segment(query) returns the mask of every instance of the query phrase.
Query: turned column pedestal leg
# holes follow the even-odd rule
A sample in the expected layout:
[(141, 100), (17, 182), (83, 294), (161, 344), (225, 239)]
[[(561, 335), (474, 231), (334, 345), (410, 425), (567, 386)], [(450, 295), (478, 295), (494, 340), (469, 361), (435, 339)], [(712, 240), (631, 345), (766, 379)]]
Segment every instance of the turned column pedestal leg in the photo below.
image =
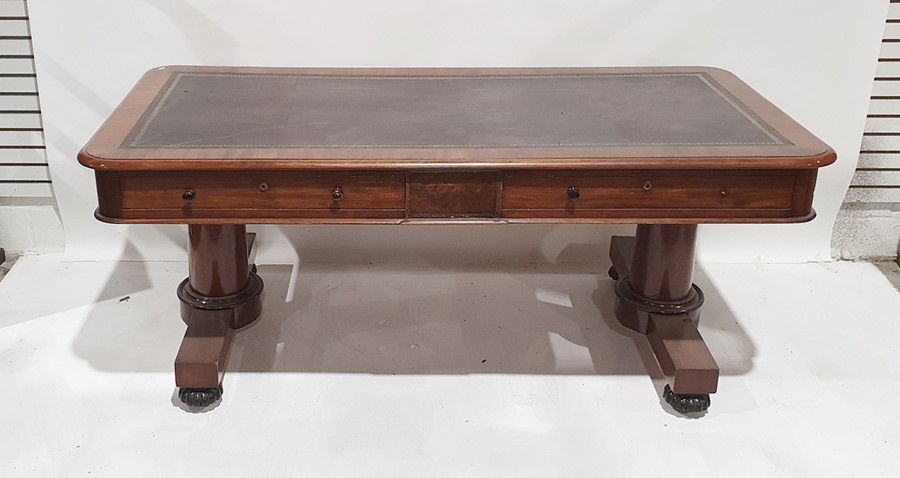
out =
[(703, 292), (692, 282), (696, 225), (638, 225), (635, 237), (614, 236), (611, 243), (610, 256), (613, 263), (609, 276), (617, 280), (615, 288), (616, 297), (615, 312), (617, 319), (625, 326), (645, 335), (668, 382), (664, 392), (665, 399), (678, 412), (699, 412), (707, 409), (710, 403), (709, 394), (716, 392), (719, 369), (697, 329), (700, 309), (703, 302)]
[(177, 294), (181, 302), (181, 315), (188, 327), (175, 361), (175, 376), (180, 398), (186, 405), (198, 407), (207, 406), (220, 398), (222, 393), (221, 383), (235, 330), (252, 323), (261, 313), (260, 295), (264, 284), (248, 264), (249, 242), (245, 225), (190, 225), (189, 277), (178, 286)]

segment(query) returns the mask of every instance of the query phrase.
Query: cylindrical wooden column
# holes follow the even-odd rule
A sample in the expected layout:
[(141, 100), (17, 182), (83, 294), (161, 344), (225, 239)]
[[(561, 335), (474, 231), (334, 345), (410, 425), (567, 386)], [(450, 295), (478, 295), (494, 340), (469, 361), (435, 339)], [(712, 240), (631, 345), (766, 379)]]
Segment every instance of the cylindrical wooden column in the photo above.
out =
[(196, 295), (206, 297), (221, 297), (237, 294), (247, 287), (249, 275), (249, 267), (247, 259), (246, 225), (189, 225), (190, 252), (189, 259), (189, 286)]
[(697, 226), (693, 224), (675, 225), (654, 225), (638, 225), (636, 233), (634, 255), (628, 280), (632, 290), (640, 296), (657, 301), (679, 301), (691, 294), (694, 257), (694, 250)]

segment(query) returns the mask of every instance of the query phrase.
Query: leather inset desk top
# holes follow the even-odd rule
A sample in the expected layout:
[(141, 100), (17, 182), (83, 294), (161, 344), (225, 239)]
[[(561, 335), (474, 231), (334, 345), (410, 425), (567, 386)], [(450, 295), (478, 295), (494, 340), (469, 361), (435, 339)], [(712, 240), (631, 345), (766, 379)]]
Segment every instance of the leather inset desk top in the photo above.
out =
[(590, 147), (646, 145), (773, 145), (787, 142), (726, 92), (705, 72), (527, 76), (315, 76), (296, 74), (253, 74), (180, 73), (172, 76), (122, 144), (127, 148), (460, 148)]
[(832, 163), (836, 156), (826, 145), (728, 71), (711, 68), (689, 67), (623, 68), (418, 69), (337, 69), (214, 67), (162, 67), (148, 71), (78, 156), (81, 163), (97, 170), (363, 170), (634, 169), (813, 169)]

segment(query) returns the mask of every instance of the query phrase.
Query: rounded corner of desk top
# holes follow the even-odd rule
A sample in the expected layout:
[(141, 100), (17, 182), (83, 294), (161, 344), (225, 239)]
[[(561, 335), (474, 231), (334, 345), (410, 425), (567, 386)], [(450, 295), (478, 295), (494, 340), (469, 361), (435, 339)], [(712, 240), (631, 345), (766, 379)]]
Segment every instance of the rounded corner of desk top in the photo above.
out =
[(815, 168), (831, 165), (837, 161), (837, 153), (829, 146), (823, 144), (825, 149), (821, 154), (815, 155), (811, 157), (811, 165), (814, 165)]
[(103, 160), (90, 152), (87, 146), (78, 151), (76, 158), (78, 162), (82, 165), (89, 168), (97, 170), (103, 169)]

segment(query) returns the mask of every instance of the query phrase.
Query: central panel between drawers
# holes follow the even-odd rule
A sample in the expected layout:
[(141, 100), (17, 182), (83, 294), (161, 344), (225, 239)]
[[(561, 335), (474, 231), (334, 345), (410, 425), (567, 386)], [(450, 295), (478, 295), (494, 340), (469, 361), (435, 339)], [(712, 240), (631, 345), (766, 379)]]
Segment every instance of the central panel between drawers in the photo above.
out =
[(496, 172), (409, 172), (407, 176), (407, 216), (411, 218), (486, 218), (499, 217), (501, 182), (500, 174)]

